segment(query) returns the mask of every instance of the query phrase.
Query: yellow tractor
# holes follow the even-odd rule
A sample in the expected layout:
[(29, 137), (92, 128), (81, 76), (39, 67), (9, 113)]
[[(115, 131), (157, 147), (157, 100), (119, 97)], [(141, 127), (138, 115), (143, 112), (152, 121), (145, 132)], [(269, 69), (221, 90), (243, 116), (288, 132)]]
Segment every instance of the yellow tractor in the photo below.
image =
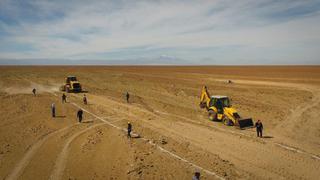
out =
[(253, 123), (252, 118), (242, 119), (240, 115), (238, 113), (236, 109), (231, 106), (229, 98), (226, 96), (210, 96), (207, 90), (208, 89), (205, 85), (202, 89), (200, 99), (200, 106), (201, 108), (205, 108), (208, 110), (208, 114), (209, 120), (214, 121), (222, 121), (225, 125), (232, 126), (237, 126), (241, 129), (248, 127), (253, 127)]
[(69, 93), (70, 92), (80, 92), (82, 91), (81, 84), (80, 84), (75, 76), (68, 76), (65, 80), (65, 84), (60, 87), (61, 92), (62, 91), (65, 91)]

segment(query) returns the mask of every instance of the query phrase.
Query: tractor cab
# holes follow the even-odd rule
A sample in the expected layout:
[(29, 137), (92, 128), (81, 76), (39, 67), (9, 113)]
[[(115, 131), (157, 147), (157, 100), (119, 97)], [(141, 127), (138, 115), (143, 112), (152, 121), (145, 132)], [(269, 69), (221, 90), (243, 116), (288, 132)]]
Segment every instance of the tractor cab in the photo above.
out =
[(81, 84), (79, 82), (75, 76), (67, 76), (65, 79), (65, 84), (60, 87), (61, 92), (62, 91), (71, 92), (81, 92), (82, 90)]
[(78, 79), (74, 76), (68, 76), (66, 79), (66, 83), (69, 84), (70, 84), (70, 82), (78, 81), (76, 80)]
[(226, 96), (211, 96), (211, 97), (209, 105), (211, 107), (216, 107), (219, 114), (223, 114), (223, 109), (226, 107), (231, 107), (230, 101), (228, 97)]

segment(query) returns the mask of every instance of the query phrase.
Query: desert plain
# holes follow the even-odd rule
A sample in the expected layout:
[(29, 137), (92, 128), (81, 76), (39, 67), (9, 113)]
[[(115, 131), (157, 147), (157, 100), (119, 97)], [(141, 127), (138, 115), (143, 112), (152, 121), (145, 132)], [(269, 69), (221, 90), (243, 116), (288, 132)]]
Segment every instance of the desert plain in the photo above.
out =
[[(202, 179), (320, 179), (320, 66), (0, 66), (0, 179), (186, 179), (191, 179), (195, 171), (200, 171)], [(201, 88), (206, 85), (211, 95), (227, 95), (232, 101), (232, 106), (236, 108), (242, 117), (251, 117), (254, 121), (261, 120), (264, 126), (264, 138), (257, 138), (255, 129), (251, 128), (243, 130), (217, 122), (208, 121), (206, 110), (199, 108), (199, 99)], [(64, 82), (64, 77), (75, 74), (87, 93), (67, 93), (67, 103), (62, 103), (59, 88)], [(84, 123), (78, 123), (76, 113), (81, 107), (84, 111)], [(133, 138), (127, 138), (126, 131), (128, 121), (133, 125)], [(50, 105), (56, 103), (57, 118), (51, 118)], [(84, 105), (82, 101), (83, 94), (87, 96), (88, 104)], [(127, 91), (130, 95), (129, 103), (124, 99)], [(33, 96), (31, 90), (37, 88), (37, 95)], [(229, 79), (233, 83), (227, 83)]]

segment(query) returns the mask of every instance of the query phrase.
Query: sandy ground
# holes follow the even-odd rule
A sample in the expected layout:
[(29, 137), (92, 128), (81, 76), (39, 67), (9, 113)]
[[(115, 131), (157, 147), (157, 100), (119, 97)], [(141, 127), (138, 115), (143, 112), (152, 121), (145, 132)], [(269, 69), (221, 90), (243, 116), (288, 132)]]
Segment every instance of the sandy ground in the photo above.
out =
[[(195, 170), (200, 170), (202, 179), (318, 179), (320, 175), (320, 123), (319, 119), (320, 97), (320, 66), (313, 66), (225, 67), (65, 67), (17, 67), (1, 66), (0, 71), (0, 179), (191, 179)], [(218, 122), (209, 122), (206, 111), (198, 107), (200, 91), (203, 85), (207, 85), (211, 94), (230, 96), (233, 105), (243, 117), (251, 117), (255, 120), (261, 119), (265, 127), (264, 138), (256, 138), (255, 129), (240, 130), (234, 127), (225, 126)], [(58, 90), (66, 75), (77, 75), (87, 93), (89, 104), (85, 106), (82, 102), (83, 93), (68, 94), (68, 103), (61, 103), (61, 94)], [(128, 120), (133, 124), (134, 138), (127, 138), (125, 130)], [(84, 109), (84, 123), (78, 123), (76, 119), (76, 111), (80, 108)], [(50, 117), (50, 104), (56, 102), (58, 118)], [(126, 103), (124, 95), (127, 90), (131, 94), (130, 103)], [(32, 88), (37, 88), (38, 94), (34, 97), (31, 92)], [(232, 84), (225, 83), (230, 79)]]

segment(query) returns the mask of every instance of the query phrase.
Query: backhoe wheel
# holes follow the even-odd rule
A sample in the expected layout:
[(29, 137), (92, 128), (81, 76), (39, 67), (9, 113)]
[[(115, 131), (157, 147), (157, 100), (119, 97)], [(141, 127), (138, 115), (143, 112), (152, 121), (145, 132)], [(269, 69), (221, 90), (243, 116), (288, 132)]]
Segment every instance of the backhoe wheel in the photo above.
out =
[(206, 108), (206, 103), (202, 103), (204, 102), (200, 103), (199, 105), (201, 109)]
[(213, 121), (216, 120), (217, 114), (215, 111), (211, 110), (208, 111), (208, 116), (209, 120)]
[(223, 124), (225, 124), (227, 126), (233, 126), (233, 122), (229, 119), (228, 118), (224, 118), (223, 120)]
[(63, 86), (61, 86), (60, 89), (60, 91), (65, 91), (65, 87)]

